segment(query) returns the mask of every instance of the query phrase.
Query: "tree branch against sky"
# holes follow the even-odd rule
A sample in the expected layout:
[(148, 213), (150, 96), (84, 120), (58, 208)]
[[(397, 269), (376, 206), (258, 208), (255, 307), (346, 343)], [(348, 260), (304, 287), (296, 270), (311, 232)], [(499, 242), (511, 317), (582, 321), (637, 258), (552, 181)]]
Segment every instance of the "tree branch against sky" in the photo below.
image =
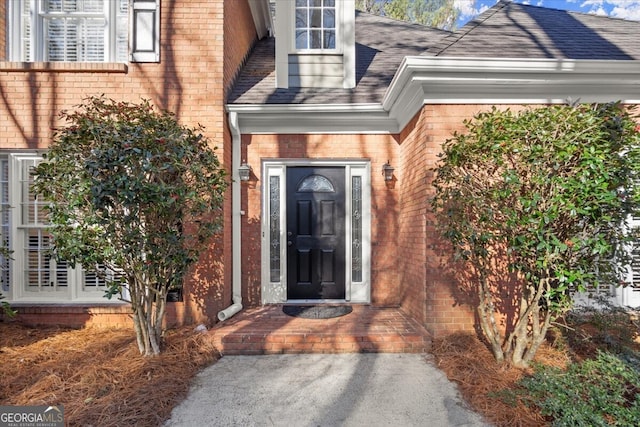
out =
[(356, 9), (369, 13), (384, 16), (403, 21), (418, 23), (424, 25), (443, 29), (452, 30), (456, 28), (456, 23), (459, 13), (459, 9), (455, 7), (456, 0), (356, 0)]

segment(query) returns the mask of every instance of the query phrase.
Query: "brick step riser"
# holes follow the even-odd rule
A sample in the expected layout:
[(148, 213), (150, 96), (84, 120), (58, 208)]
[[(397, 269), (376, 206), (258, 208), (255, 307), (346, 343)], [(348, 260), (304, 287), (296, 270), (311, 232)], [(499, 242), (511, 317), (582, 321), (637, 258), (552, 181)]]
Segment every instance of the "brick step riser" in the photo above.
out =
[(424, 337), (410, 336), (400, 340), (396, 337), (382, 336), (365, 339), (361, 337), (322, 337), (312, 336), (308, 337), (292, 336), (261, 337), (243, 336), (235, 336), (231, 335), (215, 341), (214, 344), (222, 354), (233, 355), (276, 354), (351, 353), (419, 353), (427, 351), (430, 345)]

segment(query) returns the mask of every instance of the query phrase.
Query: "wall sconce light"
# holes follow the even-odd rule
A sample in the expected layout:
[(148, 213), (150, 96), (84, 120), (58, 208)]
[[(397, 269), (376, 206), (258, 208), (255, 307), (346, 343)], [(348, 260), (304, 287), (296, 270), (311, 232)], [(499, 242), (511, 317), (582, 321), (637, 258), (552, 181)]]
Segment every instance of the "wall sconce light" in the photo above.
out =
[(385, 182), (388, 182), (393, 180), (393, 175), (395, 168), (393, 168), (390, 164), (388, 160), (382, 167), (382, 173), (384, 177)]
[(245, 160), (238, 168), (238, 173), (240, 181), (246, 182), (249, 181), (252, 169), (250, 165), (248, 165)]

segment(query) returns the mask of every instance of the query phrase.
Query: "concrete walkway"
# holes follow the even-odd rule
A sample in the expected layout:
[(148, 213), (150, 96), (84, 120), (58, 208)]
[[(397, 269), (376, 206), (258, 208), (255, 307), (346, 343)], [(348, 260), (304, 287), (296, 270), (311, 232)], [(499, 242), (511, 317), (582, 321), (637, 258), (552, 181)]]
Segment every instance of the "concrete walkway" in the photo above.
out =
[(437, 427), (460, 426), (490, 426), (479, 415), (468, 408), (458, 393), (456, 388), (425, 354), (314, 354), (247, 356), (226, 356), (200, 373), (195, 379), (187, 398), (173, 410), (171, 418), (164, 426), (276, 426), (297, 427), (352, 426)]

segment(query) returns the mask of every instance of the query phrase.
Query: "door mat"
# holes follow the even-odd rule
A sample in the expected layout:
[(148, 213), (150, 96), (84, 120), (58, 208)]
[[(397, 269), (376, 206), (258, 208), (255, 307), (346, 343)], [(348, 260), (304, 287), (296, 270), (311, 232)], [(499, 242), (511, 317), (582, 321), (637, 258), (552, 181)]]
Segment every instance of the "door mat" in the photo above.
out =
[(327, 305), (316, 305), (312, 306), (306, 305), (285, 305), (283, 308), (283, 312), (289, 316), (312, 319), (325, 319), (339, 317), (348, 314), (352, 312), (352, 307), (348, 305), (331, 306)]

